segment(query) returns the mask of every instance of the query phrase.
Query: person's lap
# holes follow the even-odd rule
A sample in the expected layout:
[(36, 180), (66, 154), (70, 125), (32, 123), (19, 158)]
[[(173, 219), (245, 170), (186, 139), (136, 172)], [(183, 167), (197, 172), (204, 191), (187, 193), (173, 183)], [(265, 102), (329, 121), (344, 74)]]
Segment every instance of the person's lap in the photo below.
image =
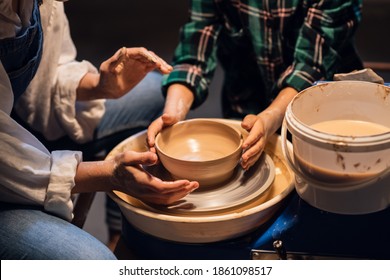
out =
[(19, 259), (30, 259), (41, 260), (49, 259), (66, 260), (105, 260), (116, 259), (110, 250), (102, 243), (88, 233), (66, 221), (44, 212), (39, 208), (10, 204), (0, 203), (0, 258), (16, 260)]

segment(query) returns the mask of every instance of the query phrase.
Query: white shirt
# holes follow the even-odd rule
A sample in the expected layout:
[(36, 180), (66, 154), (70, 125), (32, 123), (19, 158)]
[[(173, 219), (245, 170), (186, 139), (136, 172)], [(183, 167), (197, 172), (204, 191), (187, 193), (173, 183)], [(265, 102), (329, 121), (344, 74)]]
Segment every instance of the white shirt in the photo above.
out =
[[(30, 20), (34, 3), (34, 0), (1, 0), (0, 3), (0, 39), (9, 38), (13, 38), (20, 31), (22, 27), (28, 27), (30, 24)], [(18, 12), (16, 13), (13, 6), (14, 3), (17, 3)]]
[(92, 140), (93, 134), (105, 111), (104, 99), (82, 102), (76, 101), (76, 90), (81, 79), (87, 72), (98, 73), (97, 69), (90, 63), (86, 61), (76, 61), (76, 49), (70, 35), (68, 20), (64, 12), (64, 7), (62, 2), (50, 0), (44, 0), (40, 8), (42, 25), (44, 36), (43, 55), (37, 73), (27, 90), (19, 99), (15, 107), (18, 116), (32, 128), (45, 136), (49, 140), (55, 140), (67, 135), (76, 142), (83, 143)]
[[(45, 133), (54, 138), (59, 135), (67, 133), (75, 139), (81, 141), (88, 140), (92, 135), (94, 128), (104, 112), (104, 104), (102, 100), (91, 102), (83, 102), (77, 107), (75, 101), (75, 91), (80, 79), (89, 71), (97, 71), (89, 62), (78, 62), (74, 61), (76, 53), (69, 34), (69, 27), (63, 8), (63, 4), (52, 0), (46, 0), (41, 7), (41, 17), (44, 30), (44, 45), (42, 61), (39, 67), (38, 72), (27, 92), (20, 97), (26, 111), (24, 115), (33, 127), (39, 127)], [(81, 152), (73, 151), (56, 151), (51, 153), (30, 133), (13, 120), (10, 116), (13, 104), (13, 95), (11, 86), (8, 76), (0, 61), (0, 201), (4, 202), (43, 206), (45, 210), (70, 221), (73, 217), (73, 203), (71, 191), (74, 186), (74, 179), (77, 166), (82, 157)]]

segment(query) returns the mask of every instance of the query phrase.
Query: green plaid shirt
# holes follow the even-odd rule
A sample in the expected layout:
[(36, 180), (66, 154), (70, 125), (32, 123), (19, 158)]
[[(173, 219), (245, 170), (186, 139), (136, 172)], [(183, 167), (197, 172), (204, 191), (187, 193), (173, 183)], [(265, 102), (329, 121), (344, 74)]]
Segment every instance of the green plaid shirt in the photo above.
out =
[(225, 74), (222, 92), (223, 108), (225, 117), (243, 116), (249, 113), (257, 113), (266, 108), (282, 88), (290, 86), (300, 91), (311, 85), (317, 80), (332, 79), (334, 73), (347, 72), (363, 67), (353, 45), (353, 37), (361, 17), (362, 0), (192, 0), (190, 7), (190, 20), (181, 29), (180, 42), (176, 49), (172, 64), (174, 68), (172, 73), (164, 77), (163, 86), (164, 93), (171, 83), (182, 83), (193, 91), (195, 98), (193, 108), (199, 106), (207, 98), (209, 85), (219, 60)]

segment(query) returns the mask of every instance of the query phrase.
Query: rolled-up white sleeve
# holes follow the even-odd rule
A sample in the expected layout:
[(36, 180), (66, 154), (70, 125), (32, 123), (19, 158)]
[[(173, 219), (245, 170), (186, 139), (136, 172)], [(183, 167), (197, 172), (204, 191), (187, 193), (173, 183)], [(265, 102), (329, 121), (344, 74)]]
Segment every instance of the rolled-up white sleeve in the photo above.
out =
[(56, 151), (51, 154), (33, 135), (18, 124), (4, 111), (0, 110), (0, 201), (10, 203), (16, 203), (28, 205), (41, 205), (46, 211), (69, 221), (73, 218), (73, 199), (71, 191), (75, 184), (74, 179), (77, 167), (82, 158), (81, 152), (75, 151)]
[(62, 128), (70, 138), (79, 143), (84, 143), (92, 140), (94, 131), (104, 113), (104, 100), (98, 100), (82, 102), (76, 100), (76, 90), (81, 79), (87, 72), (95, 73), (93, 66), (87, 61), (81, 62), (73, 62), (60, 66), (57, 70), (62, 73), (59, 74), (54, 87), (53, 103), (55, 108), (54, 112), (57, 120), (61, 125)]
[(81, 152), (63, 151), (53, 151), (49, 185), (48, 186), (44, 203), (44, 207), (46, 211), (50, 212), (69, 220), (73, 219), (72, 211), (73, 209), (73, 202), (71, 194), (71, 190), (75, 184), (74, 179), (77, 167), (77, 166), (81, 160)]

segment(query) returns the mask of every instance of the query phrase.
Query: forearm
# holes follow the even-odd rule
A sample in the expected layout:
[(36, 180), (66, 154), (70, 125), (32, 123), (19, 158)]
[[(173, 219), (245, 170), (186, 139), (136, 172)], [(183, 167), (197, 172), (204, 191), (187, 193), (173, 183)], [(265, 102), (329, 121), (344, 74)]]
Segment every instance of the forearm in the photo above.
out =
[(112, 190), (112, 179), (116, 164), (113, 160), (108, 160), (106, 161), (82, 162), (78, 165), (75, 178), (75, 185), (73, 189), (72, 188), (72, 193), (93, 192), (97, 192), (101, 191), (106, 192)]
[(296, 95), (298, 91), (291, 87), (287, 87), (282, 89), (278, 95), (267, 109), (266, 109), (259, 114), (264, 120), (265, 125), (269, 126), (267, 130), (272, 134), (278, 130), (282, 123), (287, 107), (292, 100)]
[(194, 100), (194, 96), (190, 89), (184, 85), (178, 84), (172, 84), (169, 88), (167, 94), (165, 106), (164, 113), (175, 116), (180, 120), (184, 120), (190, 110), (192, 104)]
[(97, 99), (104, 98), (104, 94), (100, 91), (98, 86), (99, 82), (99, 78), (100, 74), (94, 73), (86, 73), (82, 79), (81, 79), (76, 92), (77, 96), (76, 99), (79, 101), (87, 101)]

